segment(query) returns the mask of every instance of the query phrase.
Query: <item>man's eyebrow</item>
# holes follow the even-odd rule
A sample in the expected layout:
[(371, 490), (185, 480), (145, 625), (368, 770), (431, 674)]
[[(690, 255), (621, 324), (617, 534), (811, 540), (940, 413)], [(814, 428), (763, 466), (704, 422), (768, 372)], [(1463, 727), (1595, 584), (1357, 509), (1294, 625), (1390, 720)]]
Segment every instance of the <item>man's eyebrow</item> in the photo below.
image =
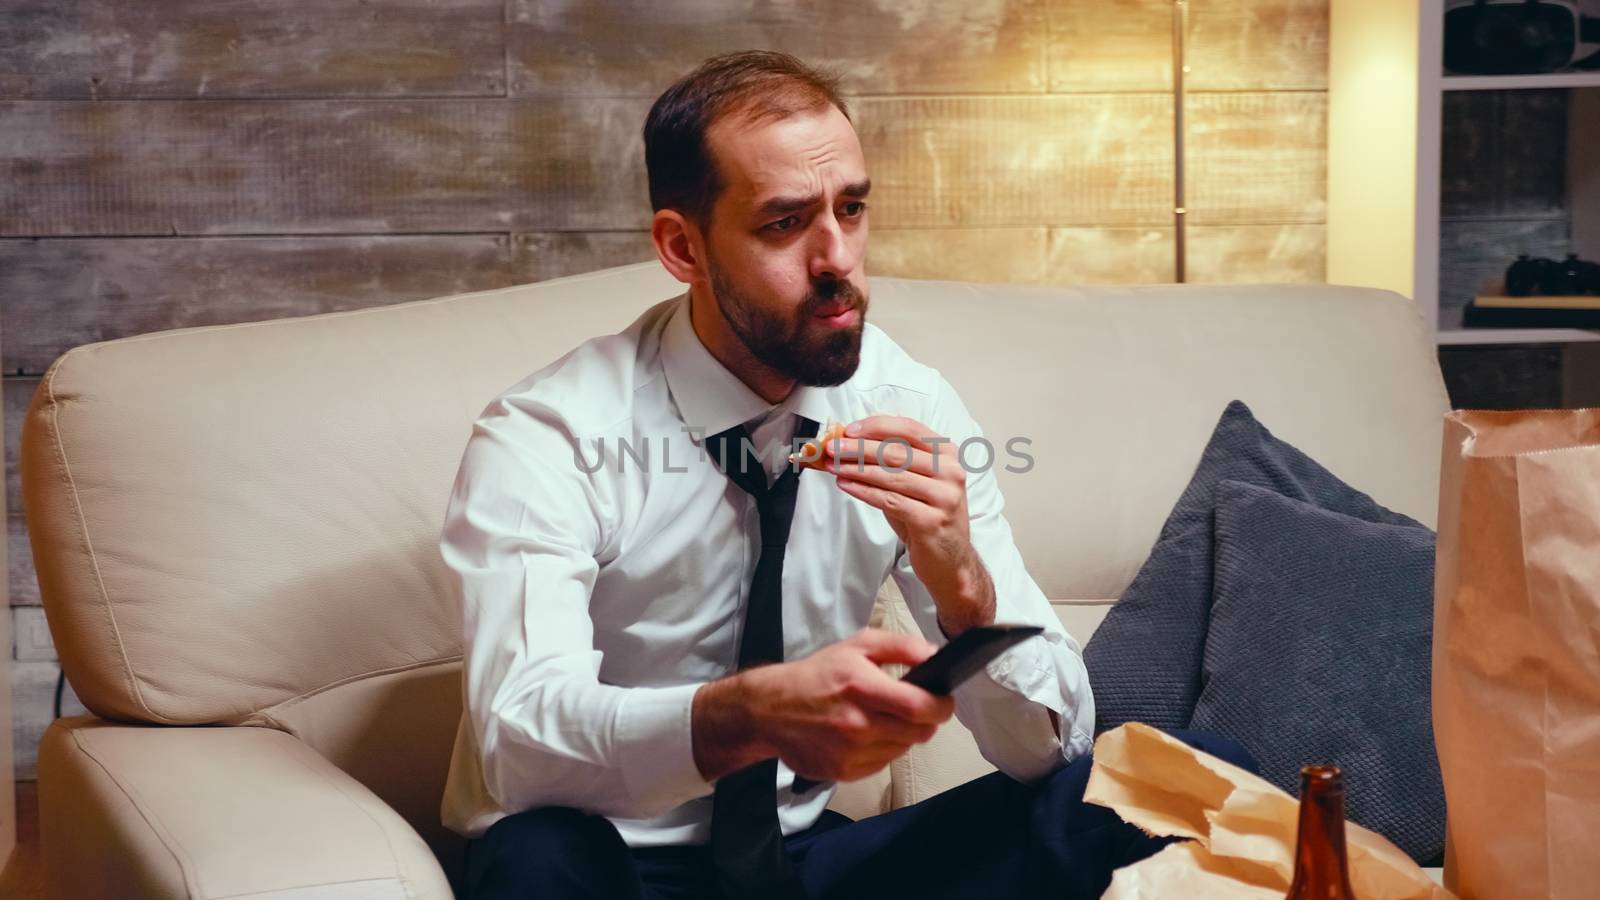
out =
[[(778, 215), (785, 215), (816, 204), (823, 198), (819, 193), (803, 197), (774, 197), (763, 202), (756, 210), (756, 217), (762, 219)], [(856, 198), (864, 198), (869, 194), (871, 187), (870, 178), (846, 185), (840, 190), (841, 195)]]

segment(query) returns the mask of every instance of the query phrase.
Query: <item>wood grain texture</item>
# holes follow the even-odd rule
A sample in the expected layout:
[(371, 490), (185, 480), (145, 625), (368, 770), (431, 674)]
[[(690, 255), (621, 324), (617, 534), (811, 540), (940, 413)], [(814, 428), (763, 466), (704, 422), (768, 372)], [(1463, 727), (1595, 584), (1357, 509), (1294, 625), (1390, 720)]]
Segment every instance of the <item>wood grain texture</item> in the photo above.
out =
[(0, 312), (0, 353), (8, 372), (39, 374), (60, 354), (77, 345), (167, 329), (304, 315), (395, 303), (518, 283), (509, 235), (479, 234), (473, 235), (224, 238), (0, 240), (0, 296), (11, 298)]
[(11, 632), (15, 646), (14, 659), (25, 662), (52, 662), (58, 659), (48, 627), (46, 616), (42, 607), (28, 606), (17, 606), (8, 611), (13, 618)]
[(1052, 228), (1049, 232), (1049, 242), (1045, 265), (1045, 280), (1052, 283), (1085, 285), (1171, 283), (1174, 279), (1174, 229), (1170, 226), (1148, 226), (1135, 228)]
[(1327, 94), (1315, 92), (1243, 92), (1192, 95), (1188, 101), (1188, 141), (1186, 146), (1187, 204), (1190, 225), (1289, 223), (1320, 223), (1326, 220), (1327, 154)]
[[(639, 100), (527, 101), (264, 101), (0, 104), (0, 130), (11, 127), (21, 138), (0, 145), (0, 178), (10, 178), (15, 190), (0, 196), (0, 227), (6, 235), (156, 235), (645, 229), (649, 219), (639, 129), (645, 110)], [(1170, 97), (1155, 95), (1070, 95), (1054, 97), (866, 99), (857, 108), (861, 136), (877, 189), (887, 198), (878, 221), (888, 227), (1131, 224), (1166, 215), (1171, 191)]]
[(414, 233), (647, 228), (648, 213), (639, 129), (646, 109), (643, 101), (536, 99), (436, 101), (329, 100), (143, 101), (126, 103), (0, 102), (0, 181), (12, 189), (0, 193), (0, 236), (188, 235), (223, 234)]
[(1040, 92), (1044, 89), (1045, 30), (1042, 0), (826, 0), (803, 3), (771, 3), (754, 0), (678, 0), (669, 4), (642, 0), (615, 0), (605, 3), (573, 3), (566, 0), (510, 0), (509, 65), (512, 94), (653, 98), (709, 56), (736, 50), (773, 48), (838, 71), (850, 93)]
[(116, 0), (11, 0), (0, 7), (0, 99), (110, 99), (166, 97), (502, 96), (505, 90), (503, 0), (193, 0), (124, 3)]
[(1045, 280), (1043, 264), (1046, 257), (1047, 228), (950, 228), (946, 229), (873, 229), (868, 238), (867, 272), (872, 276), (966, 281), (987, 283), (998, 282), (1040, 283)]
[[(12, 715), (14, 750), (13, 760), (15, 776), (19, 781), (36, 780), (39, 741), (53, 718), (54, 696), (60, 666), (53, 662), (15, 662), (11, 662)], [(63, 687), (62, 716), (79, 715), (87, 712), (68, 683)]]
[(619, 265), (658, 260), (648, 231), (630, 232), (558, 232), (514, 234), (512, 270), (516, 283), (526, 283), (579, 274)]
[(1049, 89), (1053, 92), (1156, 92), (1172, 90), (1173, 18), (1171, 0), (1047, 0)]
[[(649, 220), (638, 129), (644, 112), (637, 100), (529, 101), (264, 101), (0, 104), (0, 128), (13, 126), (20, 139), (0, 145), (0, 172), (16, 189), (0, 196), (0, 225), (6, 235), (312, 234), (362, 232), (569, 231), (645, 229)], [(1171, 98), (1160, 94), (973, 98), (869, 98), (857, 108), (861, 138), (881, 199), (876, 222), (887, 227), (1157, 224), (1169, 214), (1171, 201)], [(1311, 92), (1196, 95), (1191, 101), (1191, 207), (1195, 222), (1321, 221), (1325, 206), (1325, 95)]]
[(1320, 224), (1289, 224), (1192, 226), (1187, 231), (1187, 280), (1192, 283), (1320, 283), (1326, 281), (1326, 225)]
[[(1188, 230), (1187, 280), (1192, 283), (1316, 283), (1325, 280), (1325, 226), (1320, 224), (1190, 226)], [(1171, 283), (1175, 277), (1174, 230), (1171, 226), (1121, 229), (1052, 229), (1047, 273), (1049, 282), (1085, 284)]]
[(40, 382), (40, 378), (8, 376), (0, 380), (0, 411), (3, 411), (4, 423), (5, 502), (7, 515), (20, 516), (23, 509), (20, 487), (19, 452), (21, 430), (28, 406)]
[(1328, 82), (1328, 0), (1208, 0), (1190, 3), (1190, 28), (1186, 45), (1186, 61), (1191, 67), (1185, 86), (1194, 91), (1326, 90)]
[(6, 518), (7, 561), (10, 597), (9, 601), (11, 606), (38, 606), (42, 603), (25, 522), (21, 516), (11, 515)]
[[(1325, 90), (1327, 85), (1328, 0), (1209, 0), (1190, 4), (1186, 51), (1186, 88), (1191, 91)], [(1054, 92), (1159, 91), (1172, 89), (1172, 0), (1047, 0), (1049, 89)]]
[(1170, 215), (1172, 190), (1171, 96), (1140, 94), (972, 98), (886, 98), (863, 101), (857, 123), (874, 186), (873, 224), (887, 228), (1083, 225), (1099, 227), (1157, 222)]

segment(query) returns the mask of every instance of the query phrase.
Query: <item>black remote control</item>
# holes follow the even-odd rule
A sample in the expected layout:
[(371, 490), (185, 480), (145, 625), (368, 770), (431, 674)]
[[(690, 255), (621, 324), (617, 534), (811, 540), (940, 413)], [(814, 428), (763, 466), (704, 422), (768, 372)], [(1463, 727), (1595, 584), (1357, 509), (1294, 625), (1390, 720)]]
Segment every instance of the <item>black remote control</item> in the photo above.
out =
[[(1026, 639), (1043, 632), (1043, 626), (1023, 625), (992, 625), (973, 627), (961, 633), (931, 656), (908, 671), (901, 679), (935, 694), (946, 695), (986, 666), (992, 660), (1008, 649)], [(797, 774), (792, 787), (795, 793), (805, 793), (822, 783)]]

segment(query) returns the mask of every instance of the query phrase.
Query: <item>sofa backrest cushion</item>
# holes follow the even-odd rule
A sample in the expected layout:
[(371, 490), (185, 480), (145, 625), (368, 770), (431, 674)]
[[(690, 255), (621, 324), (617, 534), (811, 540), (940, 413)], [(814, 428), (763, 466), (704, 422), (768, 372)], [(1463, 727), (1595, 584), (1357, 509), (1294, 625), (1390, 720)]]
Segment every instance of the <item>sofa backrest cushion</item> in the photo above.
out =
[[(436, 546), (445, 502), (474, 418), (495, 395), (593, 335), (620, 330), (648, 306), (683, 290), (654, 262), (561, 280), (362, 311), (157, 333), (75, 348), (51, 365), (30, 407), (22, 440), (23, 492), (44, 602), (63, 666), (86, 707), (107, 718), (172, 724), (267, 723), (275, 710), (364, 679), (435, 667), (460, 655), (460, 614)], [(1433, 522), (1444, 395), (1431, 343), (1413, 304), (1388, 292), (1324, 286), (1070, 288), (874, 279), (870, 318), (916, 357), (942, 370), (1002, 452), (1009, 438), (1026, 439), (1032, 471), (998, 473), (1019, 547), (1047, 597), (1115, 598), (1138, 570), (1226, 401), (1242, 398), (1280, 434), (1392, 509)]]

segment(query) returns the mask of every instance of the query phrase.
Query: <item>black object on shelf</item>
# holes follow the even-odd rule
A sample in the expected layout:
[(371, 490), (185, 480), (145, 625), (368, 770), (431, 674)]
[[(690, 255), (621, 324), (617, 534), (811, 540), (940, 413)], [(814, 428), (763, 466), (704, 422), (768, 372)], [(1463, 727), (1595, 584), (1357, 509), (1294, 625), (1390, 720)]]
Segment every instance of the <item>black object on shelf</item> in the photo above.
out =
[(1600, 285), (1592, 286), (1585, 284), (1583, 267), (1586, 263), (1581, 263), (1576, 254), (1569, 253), (1565, 260), (1546, 267), (1540, 286), (1543, 294), (1549, 296), (1577, 295), (1600, 289)]
[(1506, 269), (1504, 281), (1505, 295), (1514, 297), (1600, 295), (1600, 264), (1583, 260), (1574, 253), (1569, 253), (1563, 261), (1556, 261), (1544, 258), (1530, 258), (1527, 254), (1520, 255)]
[(1459, 74), (1482, 75), (1543, 74), (1569, 68), (1600, 68), (1600, 16), (1586, 14), (1592, 7), (1579, 0), (1452, 0), (1444, 20), (1444, 68)]
[(1481, 307), (1470, 301), (1463, 309), (1463, 326), (1471, 328), (1555, 328), (1600, 329), (1600, 309)]
[(1541, 258), (1537, 259), (1530, 258), (1527, 254), (1522, 254), (1508, 267), (1505, 277), (1505, 290), (1508, 296), (1524, 297), (1537, 294), (1544, 276), (1544, 270), (1550, 261)]

